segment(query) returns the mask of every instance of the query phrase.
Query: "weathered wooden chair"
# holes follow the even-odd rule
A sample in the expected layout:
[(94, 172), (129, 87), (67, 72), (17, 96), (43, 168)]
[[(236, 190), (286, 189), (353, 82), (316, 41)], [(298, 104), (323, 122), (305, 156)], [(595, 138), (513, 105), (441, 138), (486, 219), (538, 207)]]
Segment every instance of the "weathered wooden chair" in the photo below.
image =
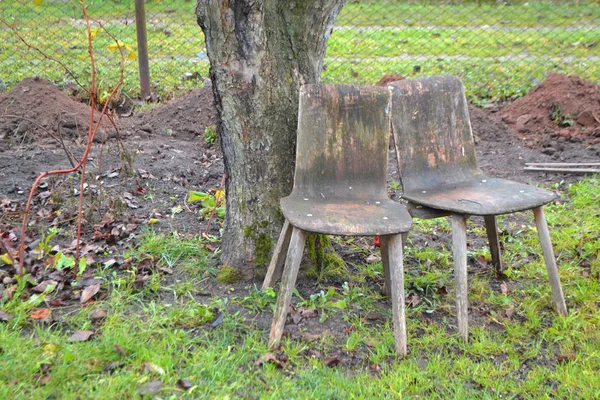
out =
[(407, 353), (404, 308), (404, 284), (401, 234), (411, 229), (412, 221), (405, 207), (390, 200), (387, 195), (386, 185), (389, 138), (389, 108), (390, 92), (387, 88), (343, 85), (303, 85), (300, 91), (296, 167), (292, 193), (281, 200), (281, 210), (286, 219), (263, 284), (263, 288), (272, 287), (280, 274), (285, 260), (280, 291), (270, 333), (270, 346), (279, 345), (304, 249), (307, 231), (332, 235), (380, 235), (387, 252), (381, 257), (389, 264), (386, 268), (390, 280), (394, 329), (397, 353)]
[(392, 126), (403, 190), (403, 198), (409, 201), (408, 210), (414, 218), (434, 218), (449, 215), (451, 221), (457, 303), (457, 316), (459, 333), (467, 340), (468, 335), (466, 221), (470, 215), (484, 216), (485, 224), (493, 263), (498, 273), (502, 270), (500, 250), (495, 215), (532, 209), (534, 216), (556, 306), (559, 313), (565, 315), (567, 311), (545, 217), (541, 206), (555, 199), (552, 192), (507, 180), (491, 178), (484, 175), (477, 165), (466, 99), (461, 81), (452, 75), (399, 81), (392, 83)]

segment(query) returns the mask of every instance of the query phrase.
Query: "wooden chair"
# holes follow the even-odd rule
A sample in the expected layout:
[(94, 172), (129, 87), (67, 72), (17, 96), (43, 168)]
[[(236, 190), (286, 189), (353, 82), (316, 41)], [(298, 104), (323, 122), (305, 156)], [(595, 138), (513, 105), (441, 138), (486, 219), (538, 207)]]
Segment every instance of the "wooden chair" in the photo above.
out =
[(499, 273), (502, 268), (495, 215), (532, 209), (534, 216), (556, 306), (559, 313), (565, 315), (567, 311), (547, 226), (542, 206), (555, 198), (552, 192), (520, 183), (485, 176), (477, 165), (466, 99), (461, 81), (454, 76), (439, 76), (399, 81), (392, 83), (392, 126), (400, 173), (403, 186), (403, 198), (409, 201), (408, 210), (414, 218), (434, 218), (442, 216), (450, 216), (452, 235), (456, 288), (458, 329), (464, 340), (468, 338), (466, 222), (470, 215), (478, 215), (484, 218), (493, 264)]
[(380, 235), (387, 252), (382, 258), (390, 264), (386, 267), (392, 287), (391, 293), (396, 350), (400, 354), (407, 354), (404, 310), (404, 284), (401, 234), (411, 229), (412, 221), (405, 207), (390, 200), (387, 195), (386, 185), (389, 138), (389, 108), (390, 92), (387, 88), (343, 85), (303, 85), (300, 90), (296, 167), (292, 193), (281, 200), (281, 210), (286, 219), (263, 284), (263, 288), (272, 287), (280, 274), (285, 260), (280, 291), (270, 333), (270, 344), (274, 347), (279, 345), (304, 249), (307, 232), (335, 235)]

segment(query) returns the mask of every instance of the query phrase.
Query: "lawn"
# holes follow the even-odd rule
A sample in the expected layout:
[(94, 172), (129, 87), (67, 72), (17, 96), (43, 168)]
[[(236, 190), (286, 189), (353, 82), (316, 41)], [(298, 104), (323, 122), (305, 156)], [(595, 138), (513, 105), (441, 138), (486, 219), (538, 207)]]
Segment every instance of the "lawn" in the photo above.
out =
[[(54, 323), (48, 324), (31, 318), (32, 312), (43, 307), (43, 295), (21, 299), (18, 292), (1, 307), (14, 317), (0, 326), (0, 398), (133, 398), (138, 394), (153, 393), (161, 398), (397, 398), (414, 397), (439, 398), (599, 398), (600, 384), (597, 375), (600, 364), (600, 315), (597, 295), (600, 291), (600, 252), (599, 177), (591, 177), (570, 185), (556, 184), (553, 188), (562, 196), (546, 210), (570, 315), (563, 317), (556, 314), (532, 219), (528, 213), (499, 219), (504, 249), (505, 276), (499, 285), (491, 270), (475, 260), (489, 259), (489, 251), (479, 244), (485, 235), (479, 220), (469, 224), (469, 260), (470, 342), (464, 344), (456, 333), (449, 241), (413, 248), (410, 239), (406, 251), (406, 286), (412, 303), (408, 310), (409, 355), (401, 360), (395, 357), (389, 303), (381, 298), (377, 289), (383, 280), (381, 264), (352, 265), (349, 270), (320, 283), (300, 289), (291, 303), (318, 311), (321, 319), (337, 325), (336, 331), (285, 339), (275, 362), (256, 363), (268, 352), (268, 325), (276, 293), (216, 282), (215, 256), (205, 239), (147, 233), (127, 255), (139, 260), (150, 255), (162, 260), (161, 264), (176, 271), (173, 275), (155, 274), (142, 289), (136, 287), (134, 271), (117, 272), (109, 266), (96, 271), (107, 299), (94, 301), (83, 307), (55, 309)], [(417, 221), (414, 233), (449, 232), (446, 220)], [(370, 248), (343, 239), (337, 244), (352, 251), (372, 252)], [(95, 332), (88, 341), (75, 342), (68, 340), (78, 329)], [(106, 311), (105, 319), (92, 319), (98, 310)], [(221, 294), (209, 295), (210, 288), (220, 287)]]
[[(341, 12), (329, 43), (323, 78), (326, 82), (345, 83), (374, 83), (385, 74), (398, 73), (405, 76), (447, 73), (459, 75), (466, 82), (469, 97), (476, 102), (502, 99), (524, 94), (550, 71), (579, 74), (586, 79), (597, 79), (600, 56), (600, 9), (595, 1), (580, 1), (575, 3), (546, 1), (526, 2), (516, 1), (502, 6), (492, 2), (423, 2), (391, 1), (350, 1)], [(201, 78), (185, 74), (197, 72), (202, 76), (208, 76), (208, 62), (202, 33), (195, 21), (193, 0), (153, 0), (146, 3), (151, 75), (155, 92), (167, 99), (179, 92), (198, 86)], [(77, 76), (85, 80), (89, 78), (85, 30), (76, 8), (70, 2), (46, 1), (36, 8), (31, 1), (21, 0), (14, 2), (0, 2), (3, 18), (12, 23), (27, 40), (55, 57), (69, 60), (68, 65)], [(26, 50), (12, 32), (3, 26), (0, 31), (0, 66), (4, 85), (10, 87), (23, 77), (39, 74), (59, 84), (65, 84), (71, 81), (59, 67)], [(117, 2), (110, 0), (89, 1), (89, 14), (103, 22), (118, 39), (136, 48), (134, 16), (131, 2)], [(111, 42), (107, 34), (98, 33), (95, 39), (96, 52), (102, 87), (107, 91), (115, 81), (118, 73), (118, 55), (106, 49)], [(126, 68), (124, 91), (132, 96), (138, 94), (137, 61), (129, 60)]]

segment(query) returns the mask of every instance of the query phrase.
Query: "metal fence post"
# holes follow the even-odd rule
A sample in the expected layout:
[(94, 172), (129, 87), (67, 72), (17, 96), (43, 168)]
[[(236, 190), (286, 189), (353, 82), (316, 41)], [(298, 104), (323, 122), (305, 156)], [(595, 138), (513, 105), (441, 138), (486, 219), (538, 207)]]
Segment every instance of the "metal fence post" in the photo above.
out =
[(147, 40), (146, 21), (144, 0), (135, 0), (136, 23), (136, 27), (138, 50), (138, 59), (140, 83), (141, 95), (142, 99), (146, 100), (151, 96), (149, 71), (148, 50)]

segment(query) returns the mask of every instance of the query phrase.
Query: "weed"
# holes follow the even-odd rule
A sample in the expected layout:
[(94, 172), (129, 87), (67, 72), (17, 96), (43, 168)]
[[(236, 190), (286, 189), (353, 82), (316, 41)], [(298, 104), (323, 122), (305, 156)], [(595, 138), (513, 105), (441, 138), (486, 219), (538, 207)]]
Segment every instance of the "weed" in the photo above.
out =
[(270, 287), (266, 288), (265, 290), (259, 289), (255, 285), (255, 287), (249, 290), (249, 295), (238, 301), (237, 302), (245, 308), (255, 313), (261, 312), (266, 310), (273, 312), (275, 309), (275, 305), (277, 297), (277, 293)]
[(554, 123), (560, 127), (571, 127), (574, 125), (574, 121), (570, 117), (563, 114), (561, 109), (559, 105), (552, 103), (551, 107), (551, 118)]
[(209, 144), (213, 144), (216, 142), (217, 134), (216, 126), (214, 125), (210, 125), (205, 128), (204, 133), (204, 138), (205, 142)]
[(315, 294), (310, 295), (308, 299), (303, 298), (295, 288), (294, 293), (300, 300), (297, 305), (300, 307), (304, 307), (310, 310), (314, 310), (317, 309), (321, 311), (320, 316), (320, 322), (323, 323), (327, 318), (327, 313), (337, 309), (345, 309), (347, 306), (345, 299), (333, 301), (333, 298), (338, 296), (337, 294), (334, 288), (329, 288), (326, 293), (322, 290)]

